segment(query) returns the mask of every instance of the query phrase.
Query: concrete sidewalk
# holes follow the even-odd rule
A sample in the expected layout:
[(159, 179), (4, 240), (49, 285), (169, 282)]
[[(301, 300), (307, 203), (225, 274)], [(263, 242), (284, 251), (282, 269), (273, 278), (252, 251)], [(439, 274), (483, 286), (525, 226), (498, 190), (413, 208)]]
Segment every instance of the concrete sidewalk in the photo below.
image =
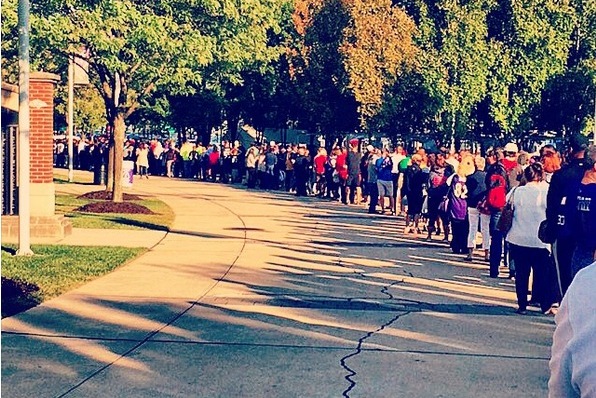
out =
[[(427, 397), (539, 397), (545, 395), (549, 351), (553, 319), (537, 315), (522, 317), (513, 315), (515, 295), (511, 281), (487, 279), (487, 264), (463, 262), (439, 243), (428, 244), (402, 236), (399, 218), (367, 216), (362, 209), (274, 193), (254, 192), (222, 185), (162, 178), (135, 181), (134, 194), (158, 196), (172, 207), (177, 215), (171, 232), (147, 236), (148, 253), (112, 273), (24, 313), (2, 320), (2, 395), (8, 397), (150, 397), (384, 397), (388, 396)], [(101, 237), (90, 235), (84, 239), (122, 242), (122, 237), (101, 232)]]

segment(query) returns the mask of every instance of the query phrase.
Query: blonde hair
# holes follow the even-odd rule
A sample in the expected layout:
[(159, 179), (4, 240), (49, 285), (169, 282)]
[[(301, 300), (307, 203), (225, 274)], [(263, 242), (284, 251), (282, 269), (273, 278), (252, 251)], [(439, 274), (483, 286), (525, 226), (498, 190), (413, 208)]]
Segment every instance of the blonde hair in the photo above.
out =
[(476, 156), (474, 160), (474, 163), (478, 171), (484, 171), (486, 166), (486, 159), (480, 156)]

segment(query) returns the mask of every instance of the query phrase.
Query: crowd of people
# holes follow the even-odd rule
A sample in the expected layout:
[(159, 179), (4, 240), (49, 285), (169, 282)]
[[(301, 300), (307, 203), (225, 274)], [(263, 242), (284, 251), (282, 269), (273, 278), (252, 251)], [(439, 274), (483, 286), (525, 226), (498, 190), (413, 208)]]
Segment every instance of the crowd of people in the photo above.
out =
[[(178, 147), (173, 140), (125, 141), (124, 158), (133, 162), (138, 177), (163, 176), (235, 184), (245, 184), (249, 189), (282, 190), (301, 196), (313, 196), (350, 205), (363, 205), (368, 213), (404, 217), (406, 224), (404, 234), (432, 241), (434, 235), (448, 243), (454, 253), (463, 254), (466, 261), (475, 261), (477, 241), (481, 241), (479, 261), (487, 261), (490, 278), (497, 278), (502, 264), (509, 270), (509, 278), (515, 278), (519, 313), (524, 314), (530, 303), (539, 305), (543, 312), (553, 314), (576, 272), (594, 261), (596, 246), (596, 181), (596, 147), (589, 146), (586, 136), (578, 134), (572, 136), (565, 150), (559, 151), (552, 145), (546, 145), (536, 154), (520, 151), (515, 143), (491, 149), (483, 156), (466, 151), (442, 150), (431, 152), (421, 147), (407, 154), (403, 146), (377, 148), (353, 138), (346, 146), (334, 146), (328, 153), (326, 148), (311, 148), (299, 144), (254, 143), (247, 148), (237, 141), (224, 141), (219, 145), (205, 145), (185, 141)], [(107, 159), (107, 140), (97, 140), (85, 143), (77, 142), (75, 164), (77, 168), (92, 169)], [(56, 166), (63, 166), (63, 158), (56, 149)], [(532, 274), (532, 298), (528, 300), (530, 274)]]

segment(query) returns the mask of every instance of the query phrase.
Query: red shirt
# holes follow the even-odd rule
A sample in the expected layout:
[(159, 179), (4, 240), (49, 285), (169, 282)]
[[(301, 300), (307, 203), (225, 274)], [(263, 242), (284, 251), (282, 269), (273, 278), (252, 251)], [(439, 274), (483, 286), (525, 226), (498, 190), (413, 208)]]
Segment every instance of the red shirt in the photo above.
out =
[(211, 152), (209, 155), (209, 159), (210, 165), (217, 165), (219, 158), (219, 152)]
[(317, 155), (314, 159), (315, 173), (320, 175), (325, 173), (325, 163), (327, 160), (327, 156), (321, 155)]
[(347, 157), (347, 153), (342, 153), (337, 156), (336, 161), (336, 170), (338, 171), (340, 179), (347, 179), (348, 173), (347, 165), (346, 163)]
[(517, 165), (517, 161), (515, 160), (511, 160), (506, 158), (502, 160), (502, 163), (506, 170), (508, 172), (512, 171)]

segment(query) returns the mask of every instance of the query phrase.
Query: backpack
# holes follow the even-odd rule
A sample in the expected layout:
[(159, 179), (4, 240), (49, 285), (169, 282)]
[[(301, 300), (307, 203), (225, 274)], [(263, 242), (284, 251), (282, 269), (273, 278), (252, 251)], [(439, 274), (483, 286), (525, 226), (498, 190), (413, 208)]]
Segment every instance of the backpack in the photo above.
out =
[(505, 207), (506, 201), (507, 187), (507, 183), (504, 177), (501, 174), (495, 173), (490, 176), (489, 185), (486, 199), (488, 206), (492, 209), (501, 211)]

